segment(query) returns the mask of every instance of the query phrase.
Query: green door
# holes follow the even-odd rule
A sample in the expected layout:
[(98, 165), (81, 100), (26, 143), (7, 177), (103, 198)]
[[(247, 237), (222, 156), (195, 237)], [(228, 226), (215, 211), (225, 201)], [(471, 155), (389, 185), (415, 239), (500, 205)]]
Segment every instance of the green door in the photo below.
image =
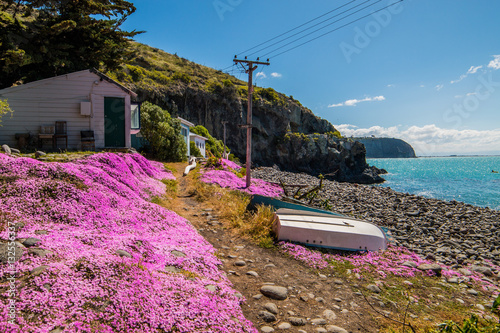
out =
[(104, 97), (105, 121), (105, 147), (125, 147), (125, 98)]

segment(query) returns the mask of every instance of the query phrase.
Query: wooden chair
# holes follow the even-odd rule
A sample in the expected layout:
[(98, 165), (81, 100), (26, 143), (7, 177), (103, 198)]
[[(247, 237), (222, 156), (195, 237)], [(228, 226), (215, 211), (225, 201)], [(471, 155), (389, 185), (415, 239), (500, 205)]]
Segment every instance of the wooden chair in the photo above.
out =
[(84, 151), (95, 151), (95, 144), (94, 131), (90, 130), (86, 130), (88, 131), (81, 131), (81, 150)]
[(60, 139), (65, 139), (65, 149), (69, 148), (68, 147), (67, 125), (67, 121), (56, 121), (55, 124), (55, 133), (53, 137), (54, 143), (54, 148), (57, 148), (57, 140)]
[(54, 139), (55, 129), (54, 125), (43, 125), (41, 126), (40, 127), (40, 132), (38, 136), (39, 138), (39, 148), (42, 149), (43, 147), (43, 141), (46, 140), (50, 140), (52, 144), (52, 148), (54, 148)]

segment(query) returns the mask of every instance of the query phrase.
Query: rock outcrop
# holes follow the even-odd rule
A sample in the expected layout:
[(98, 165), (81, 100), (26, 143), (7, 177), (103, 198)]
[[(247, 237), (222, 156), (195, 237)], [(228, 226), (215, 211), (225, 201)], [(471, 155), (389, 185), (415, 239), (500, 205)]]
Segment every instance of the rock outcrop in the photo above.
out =
[[(244, 161), (246, 154), (246, 128), (239, 126), (247, 124), (247, 98), (248, 88), (246, 82), (217, 70), (196, 64), (180, 57), (137, 43), (132, 43), (131, 47), (138, 56), (118, 72), (108, 74), (136, 92), (139, 100), (147, 100), (168, 110), (174, 117), (179, 116), (198, 125), (203, 125), (216, 139), (223, 139), (224, 127), (223, 122), (227, 122), (226, 129), (226, 144), (237, 157)], [(277, 163), (284, 170), (302, 171), (314, 174), (331, 174), (334, 179), (344, 181), (360, 181), (370, 183), (381, 181), (373, 174), (374, 169), (368, 167), (365, 160), (365, 151), (362, 145), (348, 144), (321, 136), (328, 133), (333, 137), (337, 129), (329, 122), (314, 115), (312, 111), (302, 105), (291, 96), (286, 96), (270, 88), (255, 87), (253, 97), (253, 140), (252, 161), (254, 166), (272, 166)], [(290, 132), (303, 136), (310, 137), (310, 142), (300, 142), (284, 143), (285, 136)]]
[(416, 156), (414, 150), (411, 145), (404, 141), (400, 139), (392, 138), (372, 138), (366, 137), (364, 138), (353, 138), (353, 140), (360, 142), (365, 146), (366, 150), (366, 158), (415, 158)]

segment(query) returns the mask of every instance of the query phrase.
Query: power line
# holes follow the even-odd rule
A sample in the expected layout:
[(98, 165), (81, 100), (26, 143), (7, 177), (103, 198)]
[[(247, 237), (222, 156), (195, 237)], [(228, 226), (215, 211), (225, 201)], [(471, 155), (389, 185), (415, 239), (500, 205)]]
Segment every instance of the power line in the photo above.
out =
[[(307, 41), (295, 46), (273, 56), (274, 57), (276, 57), (304, 45), (331, 33), (358, 21), (372, 15), (373, 14), (381, 11), (397, 4), (398, 3), (402, 2), (405, 0), (400, 0), (396, 2), (382, 8), (374, 12), (359, 18), (343, 25), (339, 27)], [(273, 52), (275, 51), (270, 51)]]
[(287, 34), (306, 25), (331, 13), (348, 5), (353, 2), (358, 1), (356, 0), (355, 0), (350, 1), (350, 2), (336, 8), (311, 20), (298, 26), (287, 31), (264, 42), (259, 44), (244, 51), (237, 54), (243, 54), (263, 45), (278, 38)]
[[(304, 32), (324, 23), (332, 19), (348, 12), (366, 3), (372, 1), (370, 0), (366, 0), (366, 1), (359, 4), (353, 7), (333, 16), (313, 25), (296, 33), (278, 41), (272, 44), (253, 52), (247, 56), (251, 56), (255, 54), (273, 46), (281, 43), (287, 40)], [(334, 22), (319, 29), (314, 31), (313, 33), (326, 27), (334, 23), (338, 22), (338, 20)]]
[[(298, 41), (319, 31), (338, 22), (358, 13), (382, 1), (383, 0), (379, 0), (362, 8), (339, 19), (322, 27), (311, 32), (294, 40), (275, 49), (267, 53), (263, 56), (261, 57), (266, 57), (274, 52), (278, 51), (283, 48)], [(361, 19), (369, 16), (373, 14), (374, 13), (371, 13), (358, 19), (352, 22), (355, 22)], [(325, 34), (335, 31), (339, 29), (337, 29), (333, 30)], [(324, 33), (323, 35), (318, 36), (318, 38), (325, 35)], [(388, 5), (386, 8), (389, 7)], [(404, 0), (399, 0), (402, 1)]]

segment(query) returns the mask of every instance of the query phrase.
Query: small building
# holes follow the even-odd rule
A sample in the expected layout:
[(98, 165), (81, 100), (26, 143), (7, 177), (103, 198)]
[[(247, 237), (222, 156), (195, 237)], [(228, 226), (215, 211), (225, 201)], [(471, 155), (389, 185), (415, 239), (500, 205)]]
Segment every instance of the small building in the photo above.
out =
[(181, 123), (181, 135), (182, 135), (187, 146), (187, 157), (189, 157), (191, 156), (190, 151), (190, 127), (194, 127), (195, 125), (192, 123), (180, 117), (177, 117), (177, 119), (179, 119)]
[(0, 99), (7, 101), (14, 112), (11, 118), (9, 114), (2, 118), (2, 126), (0, 130), (0, 143), (16, 147), (20, 137), (24, 140), (35, 140), (40, 144), (47, 140), (55, 148), (61, 148), (82, 150), (84, 142), (92, 141), (93, 148), (131, 148), (131, 128), (138, 128), (138, 114), (132, 119), (132, 104), (131, 99), (138, 97), (135, 93), (95, 69), (90, 69), (58, 76), (0, 90)]
[(190, 141), (192, 141), (196, 144), (195, 145), (200, 151), (203, 158), (206, 158), (206, 153), (205, 144), (208, 139), (202, 136), (192, 133), (190, 133)]

